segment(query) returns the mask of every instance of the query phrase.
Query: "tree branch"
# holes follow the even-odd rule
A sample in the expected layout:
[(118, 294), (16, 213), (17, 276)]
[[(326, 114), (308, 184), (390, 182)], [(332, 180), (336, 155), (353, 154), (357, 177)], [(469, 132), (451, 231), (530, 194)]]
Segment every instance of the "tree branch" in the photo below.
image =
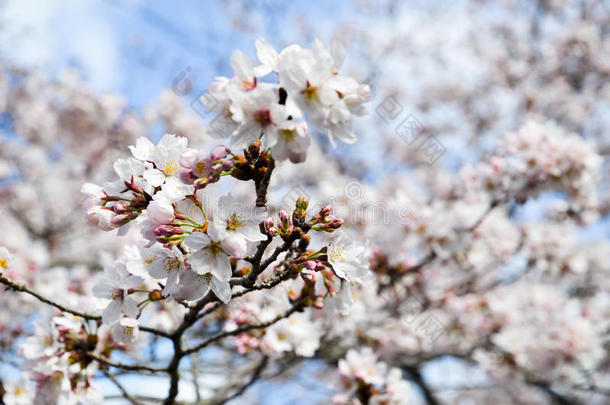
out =
[(439, 401), (434, 395), (432, 390), (424, 380), (418, 367), (419, 366), (403, 366), (403, 369), (407, 371), (411, 376), (412, 381), (420, 388), (424, 397), (426, 404), (431, 405), (440, 405)]
[(140, 402), (134, 397), (130, 395), (120, 382), (117, 377), (110, 373), (106, 366), (102, 366), (101, 369), (105, 376), (110, 379), (121, 392), (123, 397), (133, 404), (134, 405), (140, 405)]
[(286, 312), (277, 316), (269, 321), (253, 324), (248, 324), (230, 331), (224, 331), (208, 339), (193, 347), (184, 350), (182, 354), (188, 354), (196, 352), (202, 349), (212, 343), (226, 337), (236, 335), (251, 330), (265, 328), (270, 326), (285, 318), (286, 318), (303, 307), (300, 303), (296, 303)]
[(143, 364), (130, 364), (119, 362), (114, 361), (102, 355), (92, 352), (87, 352), (86, 355), (104, 365), (119, 368), (126, 370), (135, 371), (148, 371), (152, 373), (163, 372), (167, 372), (167, 368), (160, 367), (156, 367)]
[(82, 318), (90, 320), (97, 320), (101, 319), (101, 315), (95, 315), (86, 313), (69, 308), (61, 304), (57, 303), (50, 299), (28, 288), (26, 285), (15, 282), (12, 280), (1, 274), (0, 275), (0, 283), (4, 284), (10, 288), (17, 291), (24, 292), (36, 298), (40, 301), (47, 304), (52, 306), (64, 312), (69, 313)]

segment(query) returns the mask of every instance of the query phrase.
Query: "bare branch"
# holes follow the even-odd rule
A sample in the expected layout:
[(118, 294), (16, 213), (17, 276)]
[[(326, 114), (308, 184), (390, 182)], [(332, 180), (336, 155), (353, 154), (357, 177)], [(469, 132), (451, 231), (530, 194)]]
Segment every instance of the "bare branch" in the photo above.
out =
[(148, 371), (152, 373), (163, 372), (168, 372), (167, 368), (160, 367), (156, 367), (143, 364), (130, 364), (119, 362), (114, 361), (102, 355), (92, 352), (87, 352), (86, 355), (91, 358), (105, 365), (132, 371)]
[(121, 392), (123, 397), (129, 401), (134, 405), (140, 405), (140, 402), (134, 397), (128, 393), (128, 392), (123, 386), (120, 382), (117, 377), (110, 373), (106, 366), (102, 366), (101, 369), (105, 376), (110, 379)]

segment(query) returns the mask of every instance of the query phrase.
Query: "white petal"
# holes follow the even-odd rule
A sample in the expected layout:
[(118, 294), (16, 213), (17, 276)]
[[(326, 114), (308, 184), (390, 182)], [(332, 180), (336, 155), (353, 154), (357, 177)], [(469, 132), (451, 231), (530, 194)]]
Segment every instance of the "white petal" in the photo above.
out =
[(254, 76), (252, 68), (252, 64), (248, 57), (242, 52), (238, 50), (235, 50), (231, 58), (231, 65), (236, 76), (242, 81), (246, 82), (250, 82), (253, 80)]
[(194, 232), (191, 234), (187, 235), (182, 243), (182, 245), (194, 251), (201, 249), (206, 246), (210, 244), (211, 240), (209, 236), (201, 232)]
[(227, 237), (221, 241), (221, 245), (223, 249), (227, 254), (238, 257), (244, 257), (247, 253), (247, 244), (246, 240), (243, 235), (236, 232), (227, 232)]
[(170, 201), (175, 202), (183, 199), (186, 195), (191, 194), (194, 190), (194, 186), (185, 184), (182, 181), (175, 177), (169, 177), (165, 179), (165, 184), (162, 185), (162, 190), (166, 196)]
[(120, 300), (116, 299), (110, 302), (108, 306), (105, 310), (102, 315), (102, 322), (106, 324), (110, 324), (115, 322), (119, 320), (121, 313), (121, 304)]
[(97, 285), (92, 289), (93, 295), (100, 298), (104, 298), (108, 299), (112, 298), (112, 292), (113, 286), (109, 281), (105, 280), (104, 280)]
[(258, 139), (262, 132), (260, 125), (251, 119), (247, 119), (239, 125), (237, 129), (235, 129), (231, 135), (231, 145), (236, 149), (244, 149), (252, 143)]
[(228, 256), (222, 253), (217, 255), (213, 258), (213, 262), (212, 273), (214, 277), (222, 281), (228, 281), (232, 275), (232, 271), (230, 261)]
[(266, 235), (262, 234), (258, 224), (251, 223), (243, 227), (238, 229), (238, 232), (242, 234), (249, 241), (253, 242), (266, 240), (267, 239)]
[(194, 272), (198, 274), (205, 274), (211, 272), (213, 264), (212, 262), (214, 258), (207, 250), (203, 249), (188, 255), (188, 260)]
[(153, 143), (149, 139), (142, 137), (137, 139), (135, 147), (133, 146), (129, 146), (133, 156), (137, 159), (142, 161), (146, 161), (150, 160), (153, 151), (155, 147)]
[(139, 312), (137, 305), (134, 300), (129, 297), (125, 297), (123, 301), (122, 308), (121, 308), (123, 312), (124, 313), (129, 317), (130, 317), (134, 318), (138, 316)]
[(210, 286), (212, 290), (219, 299), (226, 304), (230, 301), (231, 297), (231, 289), (229, 283), (218, 280), (213, 277), (210, 282)]
[(258, 38), (255, 42), (257, 52), (257, 56), (260, 62), (266, 65), (271, 69), (274, 69), (276, 64), (278, 60), (278, 54), (276, 50), (267, 42), (265, 38)]
[(162, 185), (165, 181), (165, 177), (164, 173), (157, 169), (148, 169), (150, 170), (146, 170), (143, 174), (144, 179), (150, 184), (154, 187), (157, 187)]

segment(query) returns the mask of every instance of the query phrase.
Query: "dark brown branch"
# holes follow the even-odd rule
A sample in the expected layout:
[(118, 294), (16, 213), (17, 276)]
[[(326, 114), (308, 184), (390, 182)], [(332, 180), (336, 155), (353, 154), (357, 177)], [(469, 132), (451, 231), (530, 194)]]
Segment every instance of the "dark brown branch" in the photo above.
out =
[[(49, 298), (45, 297), (23, 284), (18, 283), (1, 274), (0, 275), (0, 283), (5, 285), (10, 289), (21, 292), (24, 292), (34, 297), (40, 301), (56, 308), (64, 312), (89, 320), (101, 320), (101, 315), (97, 315), (85, 313), (65, 306), (54, 301)], [(140, 325), (139, 330), (168, 338), (171, 336), (167, 333), (160, 330)]]
[(72, 309), (65, 306), (61, 304), (57, 303), (50, 299), (28, 288), (26, 285), (15, 282), (12, 280), (1, 274), (0, 275), (0, 283), (4, 284), (10, 288), (17, 291), (24, 292), (36, 298), (40, 301), (47, 304), (52, 306), (64, 312), (69, 313), (82, 318), (90, 320), (97, 320), (102, 319), (100, 315), (89, 314)]
[(265, 173), (263, 178), (259, 181), (255, 181), (256, 191), (256, 207), (265, 207), (267, 200), (267, 190), (271, 179), (271, 175), (275, 167), (275, 162), (273, 158), (269, 156), (269, 162)]
[(269, 360), (267, 356), (264, 356), (254, 371), (249, 380), (244, 384), (235, 392), (227, 397), (217, 402), (210, 402), (214, 405), (222, 405), (240, 396), (259, 379), (267, 365)]
[(92, 352), (87, 352), (86, 355), (104, 365), (119, 368), (126, 370), (135, 371), (148, 371), (152, 373), (162, 372), (166, 372), (168, 369), (161, 367), (156, 367), (143, 364), (130, 364), (119, 362), (114, 361), (102, 355)]
[(407, 371), (411, 375), (411, 379), (421, 390), (427, 405), (440, 405), (439, 400), (435, 396), (432, 390), (424, 380), (418, 367), (416, 366), (406, 366), (402, 368)]

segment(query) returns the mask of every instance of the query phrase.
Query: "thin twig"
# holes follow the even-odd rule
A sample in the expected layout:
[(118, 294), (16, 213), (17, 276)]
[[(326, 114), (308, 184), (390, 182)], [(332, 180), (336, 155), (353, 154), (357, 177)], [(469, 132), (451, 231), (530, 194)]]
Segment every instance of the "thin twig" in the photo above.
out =
[(134, 405), (140, 405), (140, 402), (127, 391), (120, 382), (117, 377), (110, 373), (106, 366), (102, 366), (101, 369), (105, 376), (110, 379), (121, 392), (123, 397), (129, 401)]
[(213, 405), (222, 405), (240, 396), (250, 387), (257, 381), (263, 372), (267, 365), (269, 360), (267, 356), (264, 356), (252, 374), (249, 380), (244, 384), (235, 392), (229, 396), (222, 400)]
[(105, 365), (132, 371), (148, 371), (153, 373), (162, 372), (167, 372), (167, 368), (161, 367), (156, 367), (143, 364), (130, 364), (119, 362), (114, 361), (102, 355), (92, 352), (86, 352), (87, 356)]
[(101, 315), (95, 315), (86, 313), (73, 309), (69, 308), (50, 299), (32, 290), (25, 285), (15, 282), (12, 280), (1, 274), (0, 275), (0, 283), (4, 284), (10, 288), (20, 292), (24, 292), (36, 298), (40, 301), (47, 304), (52, 306), (60, 310), (74, 315), (83, 318), (91, 320), (97, 320), (101, 319)]

